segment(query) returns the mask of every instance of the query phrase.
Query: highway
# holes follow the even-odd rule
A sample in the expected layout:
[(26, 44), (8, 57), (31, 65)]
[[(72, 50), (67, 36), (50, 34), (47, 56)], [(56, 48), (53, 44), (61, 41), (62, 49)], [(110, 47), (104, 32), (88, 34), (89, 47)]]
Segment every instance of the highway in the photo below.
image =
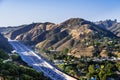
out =
[(22, 60), (28, 64), (28, 65), (32, 67), (36, 70), (44, 73), (44, 75), (49, 77), (53, 80), (78, 80), (60, 71), (53, 66), (52, 65), (51, 66), (49, 62), (45, 61), (46, 60), (36, 54), (33, 50), (30, 49), (26, 46), (18, 41), (13, 40), (9, 40), (9, 42), (20, 56), (21, 56)]

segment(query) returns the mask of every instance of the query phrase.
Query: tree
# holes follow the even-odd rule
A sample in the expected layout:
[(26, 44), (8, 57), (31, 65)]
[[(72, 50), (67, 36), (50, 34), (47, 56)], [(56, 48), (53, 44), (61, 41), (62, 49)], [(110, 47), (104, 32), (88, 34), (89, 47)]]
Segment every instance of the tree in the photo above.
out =
[(94, 65), (89, 65), (88, 70), (89, 71), (86, 75), (88, 78), (89, 79), (94, 76), (95, 70), (94, 69)]
[(89, 73), (92, 74), (95, 72), (94, 65), (90, 65), (88, 68)]
[[(106, 75), (105, 75), (105, 71), (102, 68), (98, 74), (100, 80), (105, 80)], [(104, 76), (104, 77), (103, 77)], [(104, 79), (103, 79), (104, 78)]]
[(34, 79), (30, 76), (25, 74), (22, 74), (21, 79), (24, 80), (29, 80)]
[(9, 57), (10, 56), (1, 49), (0, 50), (0, 58), (3, 59), (8, 59)]
[(107, 78), (107, 77), (111, 76), (111, 78), (114, 73), (113, 70), (114, 65), (113, 67), (113, 64), (109, 63), (110, 62), (105, 62), (105, 66), (101, 65), (101, 68), (98, 74), (100, 80), (106, 80)]
[(64, 49), (63, 49), (62, 53), (65, 54), (67, 54), (69, 50), (70, 49), (66, 48)]
[(65, 72), (69, 73), (70, 71), (71, 69), (72, 71), (72, 66), (68, 66), (65, 68)]
[(16, 54), (12, 54), (14, 55), (11, 55), (13, 61), (16, 61), (20, 60), (20, 56)]

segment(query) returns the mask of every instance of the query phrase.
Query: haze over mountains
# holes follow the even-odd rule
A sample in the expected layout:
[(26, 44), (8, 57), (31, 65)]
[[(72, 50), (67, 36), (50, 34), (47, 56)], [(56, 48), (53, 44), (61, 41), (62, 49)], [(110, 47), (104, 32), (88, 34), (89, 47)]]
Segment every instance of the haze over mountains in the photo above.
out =
[[(95, 51), (96, 47), (91, 45), (93, 41), (98, 40), (105, 37), (112, 39), (113, 38), (119, 38), (120, 36), (120, 23), (119, 23), (115, 20), (116, 21), (109, 20), (96, 22), (92, 22), (79, 18), (72, 18), (70, 19), (65, 21), (59, 24), (49, 23), (51, 22), (41, 23), (33, 23), (28, 25), (24, 25), (16, 27), (15, 27), (10, 30), (10, 28), (4, 29), (6, 31), (7, 29), (6, 35), (11, 39), (20, 40), (24, 42), (26, 44), (33, 45), (40, 49), (45, 50), (52, 47), (52, 48), (58, 50), (56, 51), (60, 51), (66, 48), (70, 49), (70, 54), (75, 54), (75, 56), (93, 56), (93, 52)], [(3, 32), (4, 34), (4, 31)], [(102, 53), (102, 50), (101, 51)]]

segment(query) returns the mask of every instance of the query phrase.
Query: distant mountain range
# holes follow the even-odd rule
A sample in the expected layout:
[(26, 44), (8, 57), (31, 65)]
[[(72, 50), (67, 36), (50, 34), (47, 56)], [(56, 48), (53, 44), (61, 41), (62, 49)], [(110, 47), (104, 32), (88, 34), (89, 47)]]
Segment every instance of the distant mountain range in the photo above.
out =
[(95, 24), (102, 28), (110, 31), (113, 32), (116, 36), (120, 37), (120, 23), (118, 23), (116, 19), (114, 21), (110, 20), (102, 21), (96, 22)]
[[(112, 39), (113, 38), (119, 38), (120, 36), (120, 23), (116, 23), (118, 22), (115, 20), (114, 21), (110, 20), (96, 22), (92, 22), (79, 18), (72, 18), (70, 19), (65, 21), (59, 24), (56, 24), (48, 22), (44, 23), (33, 23), (28, 25), (24, 25), (16, 27), (10, 27), (3, 30), (5, 31), (1, 32), (6, 34), (9, 38), (23, 41), (26, 44), (33, 45), (37, 47), (38, 48), (45, 50), (52, 47), (53, 48), (59, 51), (64, 50), (62, 49), (68, 48), (70, 53), (71, 54), (75, 54), (75, 56), (93, 56), (93, 52), (95, 51), (96, 47), (91, 45), (93, 41), (98, 40), (105, 37)], [(7, 29), (7, 33), (6, 31)]]

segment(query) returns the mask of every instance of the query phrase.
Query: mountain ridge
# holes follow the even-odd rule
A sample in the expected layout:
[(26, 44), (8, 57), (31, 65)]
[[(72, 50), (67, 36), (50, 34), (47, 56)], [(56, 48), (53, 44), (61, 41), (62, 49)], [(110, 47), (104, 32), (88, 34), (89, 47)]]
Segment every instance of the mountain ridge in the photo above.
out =
[(118, 20), (114, 19), (116, 20), (109, 20), (111, 19), (108, 20), (95, 22), (95, 24), (102, 28), (110, 31), (116, 35), (116, 36), (120, 37), (120, 23), (116, 21)]
[[(78, 56), (85, 56), (90, 55), (88, 56), (93, 56), (94, 53), (96, 48), (93, 44), (92, 46), (93, 42), (94, 42), (101, 39), (106, 37), (110, 39), (117, 38), (117, 36), (111, 32), (111, 31), (106, 28), (101, 27), (100, 25), (103, 24), (108, 25), (107, 27), (109, 27), (109, 21), (111, 20), (105, 21), (108, 22), (108, 23), (104, 23), (106, 22), (102, 21), (98, 24), (95, 23), (81, 18), (71, 18), (59, 24), (49, 23), (51, 22), (45, 23), (35, 23), (28, 25), (27, 25), (23, 27), (13, 31), (8, 34), (11, 39), (14, 39), (22, 41), (26, 44), (33, 45), (38, 48), (45, 50), (52, 47), (54, 49), (58, 51), (61, 51), (66, 48), (71, 49), (68, 51), (72, 54), (76, 54)], [(112, 22), (116, 23), (115, 21)], [(112, 25), (111, 23), (110, 26)]]

